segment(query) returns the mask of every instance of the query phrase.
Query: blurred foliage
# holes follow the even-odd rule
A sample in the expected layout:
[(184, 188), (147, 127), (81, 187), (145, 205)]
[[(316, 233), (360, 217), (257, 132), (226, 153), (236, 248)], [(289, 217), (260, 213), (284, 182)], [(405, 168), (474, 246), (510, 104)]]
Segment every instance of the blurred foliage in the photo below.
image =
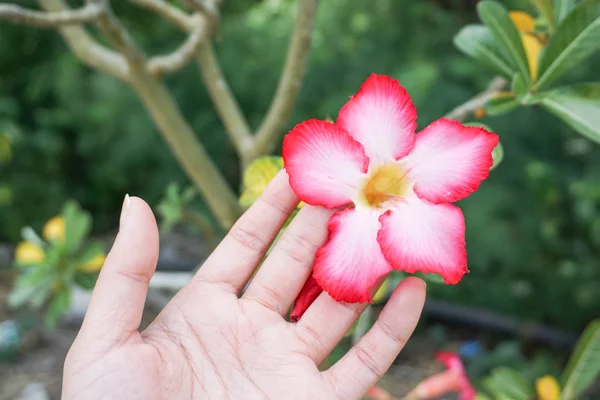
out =
[(44, 310), (47, 325), (53, 326), (61, 315), (69, 309), (72, 289), (75, 284), (89, 290), (94, 286), (98, 273), (105, 261), (105, 253), (102, 244), (98, 242), (87, 243), (92, 223), (90, 214), (80, 209), (77, 203), (70, 201), (65, 204), (61, 214), (52, 218), (44, 225), (42, 238), (30, 227), (23, 228), (22, 233), (23, 241), (18, 244), (15, 253), (15, 262), (18, 274), (14, 288), (8, 299), (8, 304), (15, 308), (27, 305), (32, 308)]
[[(514, 368), (505, 366), (496, 368), (482, 380), (483, 389), (489, 396), (482, 394), (478, 398), (483, 399), (506, 400), (529, 400), (535, 398), (539, 400), (569, 400), (595, 398), (585, 391), (600, 377), (600, 320), (596, 320), (588, 325), (571, 356), (566, 367), (562, 373), (560, 381), (550, 374), (538, 371), (537, 375), (531, 375), (532, 368)], [(546, 363), (540, 364), (548, 367), (551, 363)]]
[(202, 204), (198, 204), (197, 194), (196, 190), (192, 185), (182, 189), (177, 183), (172, 182), (167, 186), (163, 197), (156, 207), (156, 211), (160, 219), (160, 230), (163, 234), (169, 232), (177, 226), (182, 226), (188, 229), (191, 234), (201, 234), (209, 248), (214, 248), (218, 244), (218, 240), (222, 235), (222, 233), (206, 211)]
[(196, 190), (191, 186), (184, 189), (180, 189), (179, 185), (175, 183), (171, 183), (166, 187), (165, 195), (162, 200), (157, 206), (156, 209), (161, 219), (161, 231), (164, 232), (170, 231), (174, 226), (184, 220), (194, 198), (197, 194)]
[[(459, 354), (451, 351), (444, 351), (436, 355), (436, 359), (440, 362), (440, 355), (453, 361), (447, 365), (448, 370), (427, 377), (417, 384), (415, 388), (405, 398), (426, 400), (436, 398), (445, 394), (458, 392), (461, 399), (470, 400), (583, 400), (598, 398), (598, 389), (593, 385), (600, 376), (600, 320), (594, 320), (587, 326), (570, 357), (566, 367), (558, 363), (556, 358), (545, 350), (527, 360), (520, 351), (521, 344), (517, 342), (500, 342), (492, 351), (487, 351), (482, 348), (473, 347), (473, 341), (468, 344), (471, 349), (465, 352), (465, 347), (461, 350), (462, 356), (469, 360), (465, 373), (463, 360)], [(473, 390), (469, 390), (474, 383), (479, 393), (475, 394)], [(463, 384), (457, 385), (457, 380), (463, 380)]]
[[(74, 198), (94, 215), (95, 229), (105, 231), (116, 225), (124, 192), (142, 196), (152, 204), (160, 202), (170, 181), (184, 187), (189, 183), (133, 93), (116, 80), (84, 68), (72, 57), (56, 32), (5, 25), (0, 26), (0, 135), (10, 138), (10, 163), (0, 165), (0, 238), (17, 242), (21, 225), (31, 225), (37, 231), (66, 198)], [(501, 135), (505, 159), (476, 194), (461, 202), (467, 222), (467, 244), (471, 271), (458, 286), (430, 285), (430, 295), (577, 330), (598, 313), (600, 276), (600, 148), (536, 105), (502, 115), (490, 111), (481, 121)], [(474, 1), (442, 0), (383, 0), (375, 2), (356, 0), (332, 0), (321, 3), (308, 71), (289, 128), (303, 119), (332, 117), (371, 72), (384, 73), (398, 79), (408, 89), (419, 111), (419, 127), (425, 126), (484, 88), (494, 74), (455, 50), (452, 38), (467, 24), (478, 22)], [(251, 124), (256, 127), (271, 100), (287, 48), (294, 11), (292, 0), (251, 1), (233, 0), (226, 3), (217, 49), (226, 76)], [(193, 64), (166, 81), (208, 151), (234, 188), (241, 184), (238, 162)], [(175, 47), (183, 37), (176, 28), (127, 2), (114, 2), (126, 25), (133, 30), (135, 39), (150, 53), (165, 52)], [(561, 77), (562, 84), (598, 79), (600, 57), (596, 54)], [(522, 0), (503, 1), (507, 8), (537, 14), (530, 2)], [(35, 0), (23, 0), (21, 5), (35, 7)]]

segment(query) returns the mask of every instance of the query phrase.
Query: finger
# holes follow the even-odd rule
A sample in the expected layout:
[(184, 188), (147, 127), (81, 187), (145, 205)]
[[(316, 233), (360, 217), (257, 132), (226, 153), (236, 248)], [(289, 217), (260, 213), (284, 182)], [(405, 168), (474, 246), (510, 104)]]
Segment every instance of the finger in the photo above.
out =
[(322, 208), (305, 205), (300, 211), (285, 231), (245, 292), (243, 299), (256, 302), (282, 315), (286, 314), (311, 272), (316, 250), (323, 245), (327, 238), (327, 222), (333, 212)]
[(322, 363), (348, 331), (352, 325), (367, 307), (369, 303), (351, 303), (337, 302), (330, 295), (323, 291), (307, 310), (293, 328), (301, 346), (300, 351), (308, 356), (318, 365)]
[(407, 278), (397, 287), (388, 303), (373, 326), (361, 340), (339, 361), (323, 374), (339, 397), (340, 398), (359, 398), (381, 378), (391, 365), (416, 327), (419, 318), (425, 301), (425, 285), (423, 281), (417, 278)]
[[(294, 327), (296, 336), (303, 347), (299, 350), (307, 355), (318, 365), (327, 357), (348, 331), (352, 325), (360, 316), (369, 304), (367, 303), (351, 303), (337, 302), (330, 296), (326, 292), (322, 292), (308, 308)], [(386, 278), (386, 276), (382, 276), (375, 284), (371, 290), (373, 296)]]
[(81, 330), (102, 339), (102, 342), (110, 346), (121, 340), (125, 340), (131, 333), (136, 332), (140, 325), (149, 282), (155, 270), (158, 257), (159, 239), (157, 224), (151, 209), (144, 201), (136, 197), (125, 197), (121, 217), (119, 232), (98, 278)]
[(281, 227), (298, 204), (299, 200), (289, 185), (287, 173), (281, 171), (273, 180), (262, 195), (238, 221), (200, 269), (190, 284), (194, 285), (204, 283), (216, 284), (233, 293), (238, 293), (244, 286), (254, 271), (275, 238)]

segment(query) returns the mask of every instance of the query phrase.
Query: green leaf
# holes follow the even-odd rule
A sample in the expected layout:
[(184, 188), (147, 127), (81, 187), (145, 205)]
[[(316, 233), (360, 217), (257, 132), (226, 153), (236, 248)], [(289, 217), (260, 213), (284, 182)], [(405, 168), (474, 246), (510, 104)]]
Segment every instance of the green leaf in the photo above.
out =
[(180, 222), (183, 218), (182, 208), (178, 206), (173, 204), (167, 200), (166, 200), (157, 206), (157, 211), (161, 219), (160, 227), (161, 233), (165, 233), (171, 230), (173, 226)]
[(420, 278), (422, 278), (426, 283), (437, 284), (445, 284), (443, 277), (441, 275), (437, 274), (429, 273), (431, 274), (419, 274)]
[(509, 16), (505, 7), (496, 1), (488, 0), (478, 2), (477, 9), (480, 18), (489, 29), (496, 42), (500, 48), (516, 67), (528, 88), (530, 83), (530, 76), (527, 58), (520, 35)]
[(186, 205), (187, 204), (195, 197), (197, 193), (196, 189), (192, 186), (190, 186), (183, 190), (181, 196), (181, 200), (182, 204)]
[(94, 241), (87, 246), (81, 253), (78, 258), (77, 263), (84, 263), (89, 261), (95, 257), (100, 254), (104, 254), (105, 252), (104, 247), (102, 243), (98, 241)]
[(526, 97), (529, 92), (526, 83), (520, 74), (515, 74), (512, 81), (511, 86), (511, 90), (515, 95), (517, 102), (522, 103), (523, 99)]
[(492, 150), (493, 166), (489, 169), (493, 170), (494, 169), (500, 164), (504, 157), (504, 152), (502, 144), (499, 142), (497, 146)]
[(38, 288), (35, 286), (17, 285), (14, 289), (10, 294), (7, 300), (8, 305), (12, 308), (16, 308), (24, 305), (35, 292)]
[(558, 27), (555, 33), (551, 38), (541, 58), (538, 74), (539, 78), (534, 88), (539, 89), (549, 85), (571, 68), (580, 64), (594, 52), (600, 48), (600, 0), (587, 0), (576, 7)]
[(538, 93), (534, 93), (530, 92), (525, 82), (519, 74), (515, 74), (512, 81), (511, 86), (511, 90), (515, 95), (515, 101), (521, 105), (527, 106), (539, 103), (543, 96)]
[(79, 273), (74, 276), (74, 282), (78, 285), (84, 289), (88, 290), (93, 289), (97, 280), (98, 274), (99, 273)]
[(28, 241), (38, 246), (38, 247), (45, 248), (46, 244), (43, 240), (31, 227), (27, 226), (26, 226), (21, 229), (21, 235), (23, 239), (23, 240)]
[(6, 184), (2, 182), (0, 182), (0, 207), (4, 206), (8, 206), (12, 204), (14, 196), (14, 191), (12, 187), (8, 184)]
[(54, 280), (49, 278), (45, 280), (45, 282), (35, 287), (36, 289), (34, 293), (28, 298), (28, 303), (32, 309), (38, 309), (42, 307), (47, 301), (51, 294), (52, 284)]
[(561, 378), (563, 388), (563, 392), (561, 398), (564, 400), (570, 400), (578, 398), (580, 393), (596, 380), (600, 374), (600, 318), (590, 323), (584, 331), (575, 349), (570, 358)]
[(575, 0), (554, 0), (554, 10), (556, 22), (559, 23), (565, 18), (566, 18), (569, 13), (575, 4)]
[(550, 29), (552, 31), (555, 24), (555, 20), (554, 7), (553, 0), (529, 0), (536, 8), (546, 21)]
[(487, 66), (502, 75), (509, 77), (513, 75), (515, 71), (498, 48), (488, 29), (482, 25), (474, 24), (463, 27), (454, 38), (454, 43), (457, 48), (467, 55), (472, 57), (481, 63)]
[(519, 106), (519, 104), (516, 100), (515, 96), (504, 96), (500, 97), (493, 97), (486, 103), (484, 107), (487, 115), (492, 116), (502, 115), (511, 111)]
[(48, 305), (45, 317), (45, 323), (50, 327), (55, 327), (60, 317), (69, 309), (71, 302), (71, 292), (70, 288), (64, 288), (64, 290), (59, 291), (53, 298)]
[(167, 186), (166, 193), (166, 199), (173, 204), (177, 204), (180, 202), (179, 199), (179, 186), (177, 183), (173, 182)]
[(157, 211), (161, 218), (160, 227), (161, 232), (165, 233), (171, 230), (173, 226), (183, 221), (185, 218), (186, 211), (185, 206), (187, 205), (193, 200), (197, 193), (194, 187), (188, 187), (182, 190), (177, 183), (170, 183), (165, 191), (164, 197), (161, 200), (157, 207)]
[(12, 158), (12, 147), (10, 137), (2, 132), (0, 132), (0, 167), (11, 162)]
[(89, 233), (91, 229), (92, 221), (90, 214), (82, 210), (77, 203), (73, 201), (70, 201), (65, 204), (62, 214), (65, 222), (65, 247), (68, 252), (74, 252), (78, 250)]
[(587, 83), (563, 88), (559, 88), (545, 94), (541, 101), (541, 105), (556, 116), (560, 118), (574, 129), (596, 143), (600, 143), (600, 83)]
[(503, 396), (508, 399), (517, 400), (527, 400), (534, 398), (535, 394), (534, 390), (521, 375), (519, 372), (508, 368), (501, 367), (494, 370), (488, 378), (484, 380), (483, 384), (486, 389), (497, 397)]
[(42, 282), (50, 277), (53, 279), (56, 277), (56, 271), (54, 271), (55, 266), (54, 264), (43, 262), (45, 263), (37, 264), (34, 266), (29, 266), (24, 268), (20, 273), (18, 277), (15, 282), (15, 286), (35, 286), (41, 284)]

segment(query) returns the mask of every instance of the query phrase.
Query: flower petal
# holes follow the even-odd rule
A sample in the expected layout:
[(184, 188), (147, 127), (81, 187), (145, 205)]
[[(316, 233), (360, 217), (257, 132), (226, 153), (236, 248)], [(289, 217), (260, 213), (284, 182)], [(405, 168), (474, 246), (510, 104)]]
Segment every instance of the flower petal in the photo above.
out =
[(377, 233), (381, 226), (378, 219), (380, 213), (350, 209), (345, 209), (334, 214), (329, 221), (329, 239), (325, 246), (321, 247), (317, 252), (314, 266), (313, 275), (319, 285), (336, 301), (353, 302), (372, 302), (370, 290), (380, 277), (390, 272), (392, 268), (384, 258), (377, 240)]
[(375, 163), (395, 160), (408, 154), (413, 147), (417, 117), (416, 110), (406, 90), (395, 80), (387, 76), (372, 74), (362, 85), (359, 91), (341, 109), (336, 123), (349, 132), (351, 136), (362, 144), (368, 157)]
[(440, 352), (436, 354), (436, 360), (443, 364), (451, 371), (452, 371), (455, 377), (455, 381), (458, 385), (459, 397), (460, 400), (472, 400), (476, 397), (476, 392), (471, 383), (460, 357), (456, 353), (450, 352)]
[(317, 283), (312, 274), (305, 283), (295, 301), (290, 318), (292, 322), (297, 322), (301, 318), (304, 313), (320, 294), (323, 290)]
[(453, 352), (446, 351), (443, 351), (436, 353), (435, 358), (438, 362), (442, 363), (445, 367), (454, 371), (458, 374), (466, 374), (462, 361), (458, 354)]
[(417, 134), (414, 149), (402, 161), (408, 172), (408, 176), (414, 183), (414, 190), (418, 196), (433, 203), (454, 202), (466, 197), (477, 190), (482, 180), (486, 178), (493, 163), (492, 151), (498, 143), (498, 136), (480, 127), (467, 127), (456, 121), (445, 119), (439, 119)]
[(284, 161), (284, 166), (289, 176), (290, 184), (299, 198), (308, 204), (330, 208), (334, 208), (350, 203), (353, 195), (359, 188), (362, 174), (367, 172), (369, 160), (365, 155), (363, 147), (342, 129), (335, 125), (324, 121), (310, 120), (296, 126), (285, 136), (282, 153)]
[(464, 218), (460, 209), (452, 204), (432, 204), (415, 196), (407, 197), (393, 209), (388, 211), (380, 217), (382, 227), (378, 234), (378, 239), (383, 253), (388, 262), (396, 269), (412, 273), (419, 271), (425, 273), (439, 273), (447, 284), (456, 284), (468, 270), (464, 237), (465, 231)]

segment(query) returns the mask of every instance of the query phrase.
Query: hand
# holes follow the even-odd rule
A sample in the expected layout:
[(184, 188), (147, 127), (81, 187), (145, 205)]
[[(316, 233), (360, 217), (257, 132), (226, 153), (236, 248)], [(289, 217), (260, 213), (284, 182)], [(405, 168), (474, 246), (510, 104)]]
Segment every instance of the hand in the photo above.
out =
[(332, 350), (367, 305), (337, 303), (323, 292), (297, 324), (288, 323), (284, 318), (311, 271), (315, 251), (326, 241), (329, 211), (311, 206), (304, 206), (263, 264), (242, 296), (237, 297), (254, 272), (285, 220), (299, 202), (289, 185), (284, 171), (278, 175), (258, 201), (239, 220), (188, 285), (179, 292), (145, 331), (138, 332), (149, 282), (157, 262), (159, 241), (156, 223), (149, 205), (136, 197), (125, 202), (121, 218), (120, 231), (98, 279), (84, 323), (67, 357), (64, 370), (63, 399), (292, 399), (359, 399), (387, 370), (415, 328), (425, 300), (425, 284), (417, 278), (407, 278), (399, 285), (373, 327), (339, 362), (326, 371), (319, 371), (318, 366)]

